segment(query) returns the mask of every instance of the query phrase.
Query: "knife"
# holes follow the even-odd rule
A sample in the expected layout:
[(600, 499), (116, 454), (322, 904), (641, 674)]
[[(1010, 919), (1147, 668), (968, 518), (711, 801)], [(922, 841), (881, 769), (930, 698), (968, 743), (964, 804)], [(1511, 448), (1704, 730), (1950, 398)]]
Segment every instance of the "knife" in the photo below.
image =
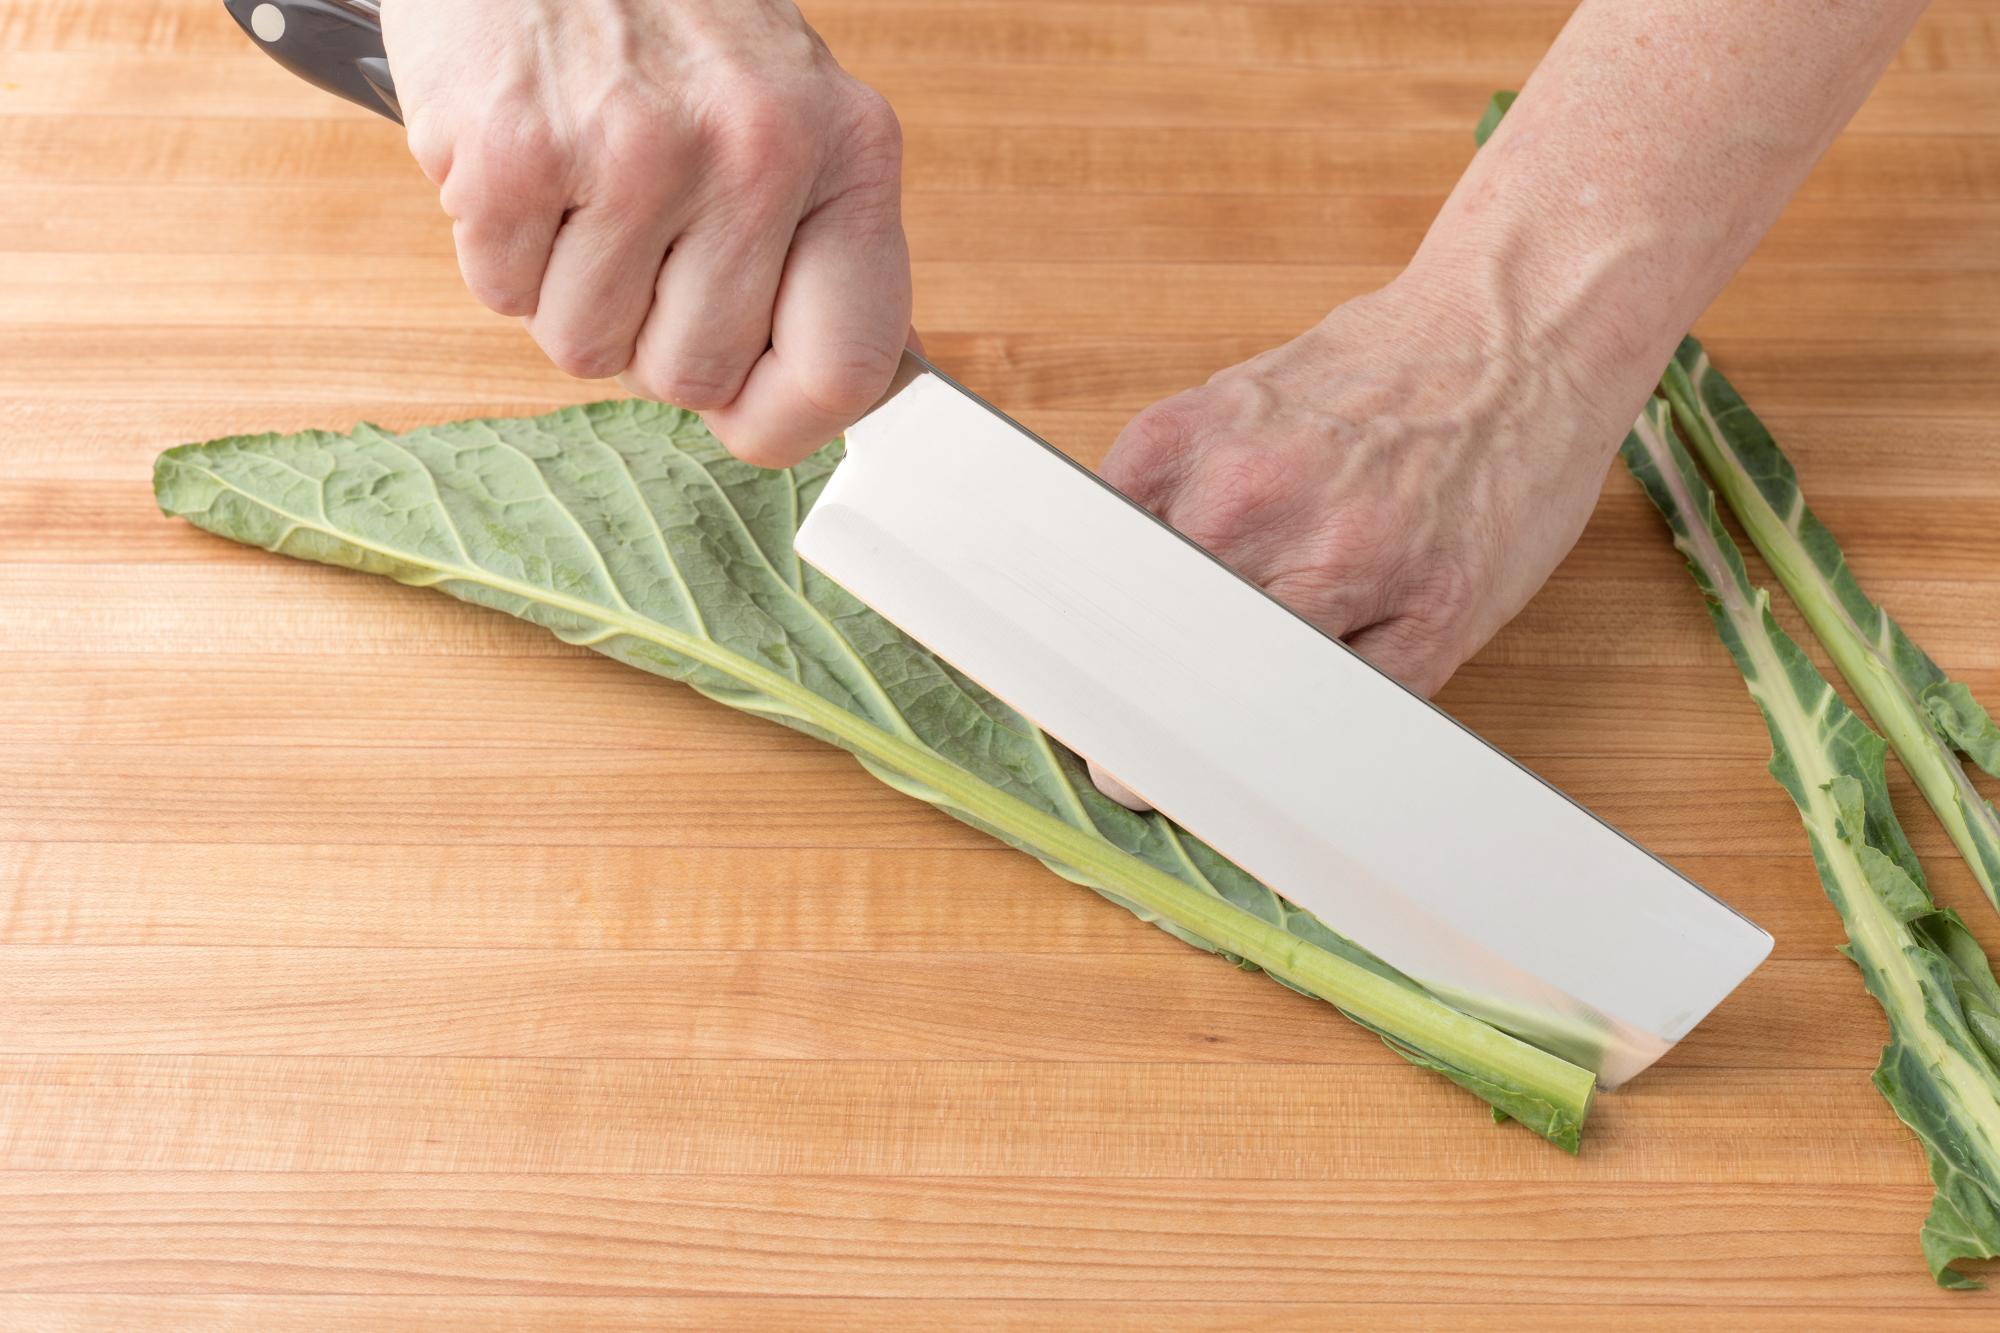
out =
[[(1593, 1070), (1610, 1089), (1652, 1065), (1769, 955), (1771, 936), (1419, 696), (1412, 693), (914, 353), (906, 353), (887, 393), (846, 435), (847, 452), (796, 535), (798, 554), (932, 651), (1300, 907), (1459, 1007)], [(373, 0), (224, 0), (235, 19), (268, 53), (306, 80), (391, 119), (401, 120)]]

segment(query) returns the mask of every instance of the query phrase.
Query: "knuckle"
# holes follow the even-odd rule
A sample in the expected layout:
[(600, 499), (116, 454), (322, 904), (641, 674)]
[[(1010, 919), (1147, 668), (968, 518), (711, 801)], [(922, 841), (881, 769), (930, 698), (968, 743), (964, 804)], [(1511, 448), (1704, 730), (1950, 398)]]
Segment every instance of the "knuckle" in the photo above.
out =
[(1157, 471), (1163, 464), (1178, 459), (1193, 438), (1196, 413), (1186, 394), (1153, 403), (1136, 414), (1121, 431), (1106, 459), (1106, 471), (1136, 480)]
[(899, 178), (903, 154), (903, 133), (900, 121), (890, 104), (880, 94), (864, 87), (860, 91), (851, 129), (846, 139), (851, 170), (861, 184), (892, 184)]
[(513, 216), (546, 202), (566, 172), (564, 154), (549, 127), (534, 116), (496, 110), (487, 114), (452, 147), (452, 167), (441, 193), (447, 210), (455, 218), (475, 220)]
[(889, 385), (900, 359), (901, 341), (892, 346), (881, 343), (852, 340), (829, 349), (800, 370), (799, 391), (814, 408), (829, 416), (848, 419), (868, 409)]
[(636, 360), (627, 366), (617, 377), (621, 387), (634, 397), (659, 402), (667, 401), (657, 390), (648, 374), (640, 362)]
[(1197, 428), (1196, 400), (1192, 394), (1183, 394), (1154, 402), (1134, 416), (1121, 431), (1105, 458), (1101, 470), (1104, 479), (1141, 505), (1158, 512), (1182, 489), (1192, 460), (1189, 449)]
[(1450, 679), (1455, 667), (1423, 641), (1413, 639), (1404, 651), (1403, 660), (1393, 664), (1390, 674), (1412, 691), (1426, 698), (1436, 695)]
[(747, 375), (748, 365), (725, 355), (710, 353), (680, 352), (648, 367), (645, 372), (645, 382), (657, 400), (696, 410), (708, 410), (727, 406), (735, 400)]
[(1219, 495), (1226, 496), (1229, 504), (1247, 518), (1260, 515), (1285, 502), (1298, 492), (1298, 476), (1289, 459), (1281, 451), (1250, 445), (1232, 448), (1217, 461), (1212, 482)]
[[(1395, 611), (1400, 589), (1397, 573), (1403, 560), (1404, 535), (1398, 519), (1378, 505), (1354, 506), (1325, 518), (1306, 517), (1307, 526), (1273, 557), (1275, 566), (1266, 589), (1336, 635), (1384, 618)], [(1248, 521), (1252, 531), (1290, 528), (1261, 515)], [(1296, 505), (1290, 510), (1294, 522), (1311, 512)]]
[(597, 147), (601, 155), (592, 173), (610, 200), (639, 202), (654, 199), (673, 188), (682, 173), (677, 167), (684, 155), (683, 136), (675, 119), (654, 103), (636, 96), (623, 99), (600, 114)]
[(1310, 552), (1313, 563), (1329, 571), (1382, 573), (1395, 564), (1404, 529), (1384, 506), (1368, 505), (1349, 508), (1338, 515), (1322, 529)]
[(509, 263), (503, 236), (490, 232), (483, 234), (460, 225), (454, 229), (461, 275), (468, 290), (476, 300), (496, 313), (508, 316), (533, 315), (538, 303), (539, 273), (529, 274)]
[(1142, 453), (1153, 454), (1177, 450), (1192, 437), (1195, 413), (1191, 404), (1182, 396), (1156, 402), (1139, 412), (1126, 427), (1119, 442)]
[(466, 283), (469, 291), (479, 303), (496, 314), (511, 317), (530, 317), (537, 309), (538, 299), (536, 291), (507, 284), (500, 280), (468, 277)]
[(705, 411), (702, 416), (703, 424), (731, 456), (744, 463), (763, 468), (782, 468), (790, 466), (811, 453), (818, 443), (799, 445), (780, 439), (784, 423), (764, 422), (761, 430), (755, 429), (730, 407)]
[(901, 123), (891, 104), (875, 90), (863, 87), (860, 96), (859, 134), (870, 146), (900, 154), (903, 140)]
[(1408, 574), (1404, 581), (1403, 600), (1410, 606), (1409, 618), (1417, 629), (1439, 638), (1453, 637), (1463, 633), (1480, 600), (1478, 582), (1471, 571), (1457, 560), (1433, 557)]
[(768, 439), (746, 435), (732, 425), (725, 423), (712, 430), (728, 452), (739, 461), (763, 468), (783, 468), (797, 461), (797, 451), (787, 451)]
[(1296, 476), (1279, 453), (1255, 446), (1232, 445), (1206, 451), (1197, 462), (1173, 517), (1198, 542), (1224, 552), (1272, 527), (1272, 514), (1296, 493)]
[(1461, 660), (1448, 639), (1421, 621), (1406, 618), (1385, 624), (1371, 631), (1365, 655), (1375, 665), (1415, 692), (1428, 697), (1443, 688)]
[(811, 130), (808, 117), (786, 97), (757, 86), (737, 96), (715, 129), (715, 152), (721, 169), (749, 184), (788, 182), (805, 170), (810, 150)]
[(435, 185), (442, 185), (449, 175), (453, 154), (453, 136), (433, 118), (418, 118), (413, 116), (407, 127), (407, 143), (413, 158), (424, 175)]
[(576, 328), (535, 331), (536, 340), (551, 361), (568, 375), (584, 379), (607, 378), (625, 369), (630, 359), (630, 344), (600, 337), (593, 337)]

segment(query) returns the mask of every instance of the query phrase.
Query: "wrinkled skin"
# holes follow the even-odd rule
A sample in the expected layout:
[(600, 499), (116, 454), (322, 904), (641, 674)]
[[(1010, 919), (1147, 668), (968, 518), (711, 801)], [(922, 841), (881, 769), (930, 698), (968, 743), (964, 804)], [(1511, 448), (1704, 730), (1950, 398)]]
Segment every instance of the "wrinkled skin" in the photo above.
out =
[(793, 463), (841, 431), (885, 390), (910, 327), (909, 259), (900, 220), (901, 129), (885, 101), (843, 71), (789, 0), (387, 0), (383, 28), (415, 159), (440, 190), (467, 285), (492, 310), (519, 317), (558, 367), (584, 378), (618, 375), (633, 392), (702, 411), (716, 435), (744, 459), (773, 466)]
[(1645, 386), (1592, 394), (1551, 362), (1536, 364), (1488, 342), (1468, 320), (1396, 286), (1342, 305), (1311, 331), (1146, 409), (1122, 431), (1101, 469), (1107, 479), (1318, 625), (1417, 691), (1432, 693), (1522, 607), (1576, 541), (1591, 511), (1625, 423), (1644, 401)]
[[(1648, 394), (1649, 377), (1600, 369), (1548, 341), (1489, 326), (1474, 304), (1453, 300), (1453, 284), (1410, 272), (1385, 289), (1342, 305), (1309, 332), (1142, 411), (1119, 436), (1101, 469), (1106, 478), (1308, 619), (1414, 690), (1430, 695), (1523, 607), (1582, 533), (1619, 440)], [(1144, 804), (1103, 772), (1092, 769), (1102, 789), (1128, 804)]]

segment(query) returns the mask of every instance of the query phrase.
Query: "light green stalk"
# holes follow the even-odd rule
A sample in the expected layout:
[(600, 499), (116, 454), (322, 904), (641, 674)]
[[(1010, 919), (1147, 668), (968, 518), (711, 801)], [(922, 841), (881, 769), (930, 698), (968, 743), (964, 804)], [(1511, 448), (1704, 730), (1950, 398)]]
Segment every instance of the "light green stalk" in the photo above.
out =
[(1794, 470), (1766, 428), (1712, 364), (1705, 350), (1692, 336), (1684, 341), (1661, 383), (1677, 422), (1711, 479), (1913, 778), (1994, 906), (2000, 909), (2000, 812), (1977, 791), (1953, 749), (1969, 754), (1986, 772), (2000, 774), (2000, 731), (1964, 685), (1951, 680), (1861, 588), (1836, 540), (1807, 505)]
[(1936, 909), (1891, 807), (1884, 774), (1885, 742), (1852, 713), (1770, 614), (1767, 594), (1751, 585), (1739, 550), (1720, 523), (1714, 497), (1671, 429), (1669, 405), (1655, 397), (1626, 440), (1621, 457), (1663, 515), (1707, 600), (1710, 616), (1763, 715), (1773, 743), (1772, 773), (1791, 795), (1807, 831), (1821, 882), (1847, 929), (1846, 949), (1889, 1020), (1890, 1038), (1875, 1074), (1876, 1085), (1925, 1147), (1936, 1192), (1921, 1245), (1935, 1280), (1946, 1286), (1978, 1285), (1948, 1264), (2000, 1254), (2000, 986), (1976, 942), (1953, 912)]

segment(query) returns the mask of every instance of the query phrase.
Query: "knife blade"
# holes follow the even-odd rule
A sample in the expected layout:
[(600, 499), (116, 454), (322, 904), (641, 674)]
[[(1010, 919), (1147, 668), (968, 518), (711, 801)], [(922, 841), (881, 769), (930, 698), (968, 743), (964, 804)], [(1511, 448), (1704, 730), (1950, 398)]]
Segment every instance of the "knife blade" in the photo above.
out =
[(907, 354), (887, 395), (847, 433), (847, 452), (796, 537), (800, 556), (1074, 751), (1096, 761), (1160, 810), (1300, 907), (1460, 1007), (1594, 1069), (1608, 1088), (1647, 1068), (1763, 961), (1773, 942), (1762, 930), (1434, 706), (1397, 683), (915, 354)]

